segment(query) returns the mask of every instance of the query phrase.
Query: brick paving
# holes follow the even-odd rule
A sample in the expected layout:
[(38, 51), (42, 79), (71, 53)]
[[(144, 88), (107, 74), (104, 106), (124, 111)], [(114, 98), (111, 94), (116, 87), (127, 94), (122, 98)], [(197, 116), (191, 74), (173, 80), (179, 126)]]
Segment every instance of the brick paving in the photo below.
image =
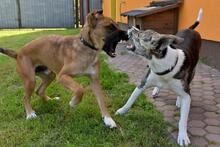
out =
[[(191, 91), (192, 97), (191, 108), (189, 116), (188, 127), (188, 133), (193, 146), (198, 147), (220, 147), (220, 71), (206, 65), (199, 63), (196, 69), (196, 73), (192, 83), (191, 84)], [(128, 74), (130, 82), (137, 85), (139, 84), (146, 73), (148, 69), (146, 59), (138, 56), (130, 52), (126, 51), (125, 44), (119, 44), (117, 50), (117, 57), (113, 58), (108, 58), (107, 61), (112, 68), (126, 73)], [(177, 134), (177, 130), (179, 118), (179, 109), (177, 109), (175, 105), (176, 99), (176, 95), (169, 91), (165, 90), (161, 90), (158, 98), (152, 100), (151, 95), (152, 89), (144, 90), (149, 99), (156, 107), (156, 108), (164, 114), (164, 118), (169, 124), (168, 131), (171, 137), (176, 140)]]

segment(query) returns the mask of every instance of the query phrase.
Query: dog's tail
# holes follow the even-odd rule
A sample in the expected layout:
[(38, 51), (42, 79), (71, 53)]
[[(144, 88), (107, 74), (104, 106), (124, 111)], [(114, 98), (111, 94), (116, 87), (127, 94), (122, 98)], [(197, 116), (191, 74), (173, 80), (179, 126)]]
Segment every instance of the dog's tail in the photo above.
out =
[(194, 30), (200, 23), (202, 16), (203, 11), (202, 8), (200, 8), (197, 19), (193, 25), (188, 28)]
[(0, 53), (4, 54), (15, 59), (17, 58), (17, 53), (15, 51), (8, 49), (0, 48)]

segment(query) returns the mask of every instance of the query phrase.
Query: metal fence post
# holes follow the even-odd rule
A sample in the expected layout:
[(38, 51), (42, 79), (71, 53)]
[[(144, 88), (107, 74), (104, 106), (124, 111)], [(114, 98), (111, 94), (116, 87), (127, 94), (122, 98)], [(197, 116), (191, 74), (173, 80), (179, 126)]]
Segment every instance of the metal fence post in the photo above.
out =
[(21, 15), (20, 1), (21, 0), (16, 0), (17, 11), (17, 15), (18, 19), (17, 17), (18, 23), (18, 27), (21, 28), (22, 28)]
[(75, 17), (76, 21), (75, 19), (76, 28), (80, 27), (79, 26), (79, 5), (78, 0), (75, 0)]

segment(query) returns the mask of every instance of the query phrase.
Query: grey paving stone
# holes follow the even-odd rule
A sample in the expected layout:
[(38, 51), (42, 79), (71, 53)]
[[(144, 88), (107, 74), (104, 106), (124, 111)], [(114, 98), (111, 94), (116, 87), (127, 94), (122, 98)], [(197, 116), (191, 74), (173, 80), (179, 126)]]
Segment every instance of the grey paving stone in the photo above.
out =
[(207, 134), (206, 137), (207, 140), (208, 138), (208, 141), (215, 143), (220, 143), (220, 135), (212, 134)]
[(192, 138), (191, 136), (191, 144), (192, 142), (193, 146), (198, 147), (206, 147), (204, 146), (208, 145), (208, 143), (206, 139), (203, 138), (205, 137), (197, 137), (193, 136)]
[(214, 111), (218, 110), (217, 106), (215, 105), (204, 105), (203, 108), (207, 111), (211, 111), (216, 112)]
[(220, 143), (216, 144), (210, 144), (206, 147), (220, 147)]
[(195, 136), (203, 136), (207, 133), (206, 132), (204, 129), (200, 128), (197, 128), (196, 127), (188, 129), (188, 132), (191, 132), (189, 133)]
[(203, 128), (206, 124), (201, 120), (190, 120), (188, 123), (189, 128), (190, 127), (194, 127)]
[(202, 109), (202, 107), (193, 107), (190, 109), (190, 113), (202, 113), (206, 110)]
[(208, 118), (218, 118), (219, 116), (217, 113), (213, 112), (205, 112), (204, 115)]
[(220, 120), (213, 118), (208, 118), (204, 120), (205, 123), (210, 126), (220, 126)]
[(205, 129), (207, 132), (220, 135), (220, 127), (214, 126), (207, 126)]
[(190, 113), (189, 116), (190, 120), (204, 120), (205, 116), (202, 114), (194, 113)]
[(205, 100), (204, 99), (203, 104), (208, 105), (216, 105), (216, 102), (213, 100)]

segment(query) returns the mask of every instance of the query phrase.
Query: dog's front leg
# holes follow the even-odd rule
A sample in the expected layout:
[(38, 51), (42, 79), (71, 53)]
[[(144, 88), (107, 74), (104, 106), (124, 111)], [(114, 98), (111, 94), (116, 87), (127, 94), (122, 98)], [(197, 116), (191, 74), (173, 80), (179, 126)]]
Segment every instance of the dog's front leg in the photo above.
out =
[(186, 145), (186, 147), (189, 143), (190, 145), (190, 141), (187, 134), (187, 124), (188, 116), (190, 108), (191, 99), (189, 94), (185, 94), (179, 98), (183, 99), (181, 101), (181, 107), (180, 112), (181, 110), (179, 125), (179, 130), (178, 137), (177, 141), (180, 146)]
[(124, 106), (117, 110), (115, 114), (118, 115), (122, 115), (126, 113), (132, 106), (133, 104), (141, 93), (143, 92), (144, 88), (145, 87), (139, 88), (138, 85), (132, 93), (128, 100)]
[(101, 85), (99, 81), (99, 72), (100, 66), (99, 68), (100, 64), (98, 60), (94, 67), (95, 71), (96, 71), (95, 74), (90, 75), (90, 77), (92, 82), (91, 83), (91, 87), (94, 93), (98, 103), (99, 107), (100, 108), (102, 117), (105, 124), (107, 126), (111, 128), (113, 128), (117, 127), (115, 122), (114, 121), (111, 117), (107, 110), (107, 108), (104, 101), (105, 96), (101, 87)]
[(98, 104), (100, 108), (101, 112), (105, 125), (111, 128), (112, 128), (116, 127), (116, 123), (114, 121), (111, 117), (107, 110), (107, 108), (104, 101), (104, 97), (105, 97), (103, 92), (99, 81), (97, 76), (94, 76), (90, 79), (92, 79), (91, 86), (94, 93), (96, 97)]
[(142, 81), (140, 85), (135, 88), (135, 89), (132, 93), (125, 105), (121, 108), (117, 110), (115, 114), (118, 115), (122, 115), (126, 113), (132, 106), (133, 104), (141, 93), (147, 88), (151, 86), (152, 80), (153, 78), (154, 80), (154, 75), (149, 72), (151, 72), (150, 69)]
[(177, 95), (176, 105), (179, 109), (181, 106), (181, 98), (178, 96)]

